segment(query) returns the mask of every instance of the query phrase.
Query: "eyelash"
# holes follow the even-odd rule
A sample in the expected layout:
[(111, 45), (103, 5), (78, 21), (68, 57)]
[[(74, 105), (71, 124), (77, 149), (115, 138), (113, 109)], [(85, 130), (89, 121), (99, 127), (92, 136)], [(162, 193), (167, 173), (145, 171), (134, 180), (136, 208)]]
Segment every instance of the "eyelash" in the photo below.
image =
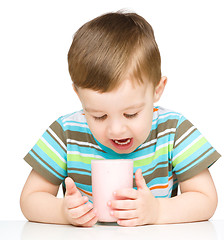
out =
[(107, 115), (104, 115), (100, 117), (95, 117), (94, 115), (93, 119), (94, 117), (94, 120), (98, 121), (102, 121), (106, 119), (107, 117)]
[[(136, 113), (132, 114), (124, 114), (124, 115), (127, 119), (131, 119), (136, 117), (138, 114), (139, 113)], [(94, 120), (98, 121), (102, 121), (106, 119), (107, 117), (107, 115), (104, 115), (100, 117), (95, 117), (94, 115), (93, 119), (94, 117)]]
[(139, 113), (135, 113), (133, 114), (124, 114), (125, 117), (129, 119), (135, 118), (138, 114)]

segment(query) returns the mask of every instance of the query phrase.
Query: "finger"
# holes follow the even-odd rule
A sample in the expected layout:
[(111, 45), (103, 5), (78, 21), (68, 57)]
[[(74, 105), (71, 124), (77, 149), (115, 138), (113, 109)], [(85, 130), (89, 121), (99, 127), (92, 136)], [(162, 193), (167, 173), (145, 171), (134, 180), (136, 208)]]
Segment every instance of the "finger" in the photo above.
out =
[(142, 170), (140, 168), (138, 169), (137, 170), (135, 174), (135, 179), (137, 188), (140, 189), (148, 188), (146, 184), (145, 180), (142, 174)]
[(125, 189), (120, 189), (115, 192), (113, 193), (115, 194), (113, 194), (116, 199), (137, 199), (138, 195), (138, 194), (137, 190), (130, 188), (123, 188)]
[(137, 205), (137, 201), (135, 200), (112, 200), (108, 202), (108, 206), (112, 208), (113, 209), (125, 210), (129, 210), (133, 209), (131, 210), (138, 208), (136, 207)]
[(111, 215), (120, 220), (123, 219), (127, 219), (125, 220), (130, 219), (137, 218), (137, 211), (135, 210), (122, 211), (118, 211), (114, 210), (116, 211), (111, 211)]
[(69, 177), (68, 176), (65, 180), (66, 190), (65, 196), (73, 195), (76, 194), (76, 197), (80, 196), (80, 197), (82, 196), (80, 192), (78, 190), (73, 180)]
[(71, 218), (76, 219), (77, 219), (83, 216), (87, 213), (92, 209), (93, 209), (93, 204), (89, 202), (87, 203), (82, 205), (76, 208), (71, 209), (69, 210)]
[(76, 221), (78, 225), (87, 226), (90, 224), (92, 223), (90, 222), (95, 222), (95, 221), (97, 218), (96, 214), (96, 210), (94, 209), (92, 209), (92, 210), (88, 212), (82, 216), (80, 218), (76, 219)]
[(133, 218), (135, 219), (122, 220), (124, 219), (119, 219), (117, 222), (118, 225), (126, 227), (132, 227), (140, 225), (138, 223), (138, 218)]
[(78, 197), (78, 198), (75, 196), (67, 196), (66, 199), (66, 207), (69, 209), (75, 208), (80, 206), (84, 204), (89, 201), (88, 197), (84, 196), (82, 197)]
[(83, 225), (83, 227), (91, 227), (97, 223), (98, 219), (98, 217), (96, 216), (93, 218), (88, 222)]

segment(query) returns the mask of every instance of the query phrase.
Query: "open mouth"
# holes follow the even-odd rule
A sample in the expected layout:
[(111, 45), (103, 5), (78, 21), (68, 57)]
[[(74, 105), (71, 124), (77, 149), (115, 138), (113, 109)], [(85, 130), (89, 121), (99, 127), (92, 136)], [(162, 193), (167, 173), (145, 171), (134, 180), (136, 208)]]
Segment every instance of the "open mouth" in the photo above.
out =
[(133, 143), (133, 138), (127, 138), (123, 139), (113, 139), (111, 140), (113, 145), (114, 146), (119, 149), (127, 149), (131, 147)]
[(123, 145), (130, 143), (131, 139), (129, 138), (125, 139), (117, 140), (113, 140), (116, 144)]

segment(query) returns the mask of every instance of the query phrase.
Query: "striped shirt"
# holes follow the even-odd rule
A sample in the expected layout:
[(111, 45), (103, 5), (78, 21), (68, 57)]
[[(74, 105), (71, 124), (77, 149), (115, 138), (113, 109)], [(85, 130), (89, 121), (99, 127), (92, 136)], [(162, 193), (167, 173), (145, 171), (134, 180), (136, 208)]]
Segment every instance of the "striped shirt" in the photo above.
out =
[[(177, 195), (177, 190), (178, 182), (184, 181), (194, 176), (212, 165), (220, 156), (220, 155), (201, 134), (193, 124), (179, 113), (159, 107), (154, 107), (153, 118), (151, 130), (149, 135), (145, 142), (139, 146), (136, 150), (128, 154), (119, 154), (99, 143), (92, 134), (89, 128), (83, 111), (76, 112), (59, 118), (54, 122), (50, 126), (34, 146), (25, 157), (25, 161), (29, 163), (33, 169), (49, 181), (57, 185), (64, 184), (64, 180), (68, 176), (72, 178), (83, 195), (87, 195), (92, 201), (91, 170), (91, 159), (134, 159), (134, 174), (139, 167), (141, 169), (147, 185), (150, 189), (155, 197), (172, 197)], [(134, 188), (136, 188), (135, 181), (134, 182)], [(133, 179), (135, 178), (133, 173)]]

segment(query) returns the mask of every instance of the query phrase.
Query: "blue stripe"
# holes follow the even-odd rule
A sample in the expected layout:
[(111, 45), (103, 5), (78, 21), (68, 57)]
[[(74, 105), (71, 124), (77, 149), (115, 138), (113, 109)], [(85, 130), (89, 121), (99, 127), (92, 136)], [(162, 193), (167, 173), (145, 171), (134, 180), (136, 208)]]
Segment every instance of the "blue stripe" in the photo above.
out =
[[(141, 150), (140, 149), (140, 153), (138, 152), (135, 153), (138, 154), (136, 157), (138, 156), (142, 156), (147, 155), (156, 151), (156, 149), (160, 148), (160, 146), (165, 144), (166, 142), (167, 144), (167, 146), (163, 146), (167, 148), (167, 152), (169, 150), (168, 148), (169, 144), (173, 144), (172, 143), (174, 140), (175, 135), (176, 134), (172, 133), (171, 134), (163, 136), (163, 137), (158, 138), (156, 143), (153, 145), (145, 148)], [(169, 143), (170, 141), (171, 143)]]
[(91, 148), (87, 146), (81, 146), (70, 144), (68, 144), (67, 147), (68, 151), (77, 151), (81, 153), (82, 154), (90, 154), (99, 155), (103, 152), (96, 149), (92, 148)]
[[(142, 149), (139, 151), (134, 152), (129, 154), (120, 154), (116, 153), (110, 149), (110, 150), (112, 154), (104, 153), (103, 152), (93, 148), (91, 148), (88, 146), (79, 146), (74, 144), (68, 144), (67, 147), (68, 151), (78, 151), (83, 154), (90, 154), (99, 155), (103, 157), (104, 158), (113, 159), (114, 157), (119, 158), (123, 158), (127, 159), (129, 158), (134, 159), (144, 155), (147, 155), (151, 153), (155, 152), (155, 148), (157, 148), (169, 141), (174, 141), (174, 134), (170, 134), (162, 137), (158, 139), (156, 145), (153, 145), (144, 149)], [(107, 150), (107, 147), (103, 146), (102, 144), (98, 144), (106, 150)]]
[[(201, 155), (204, 151), (201, 149), (200, 149), (197, 151), (192, 155), (184, 160), (178, 164), (177, 164), (173, 170), (175, 171), (173, 172), (180, 170), (178, 169), (184, 168), (182, 171), (177, 172), (176, 174), (179, 175), (187, 171), (191, 168), (192, 168), (197, 165), (205, 159), (215, 151), (215, 149), (213, 148), (202, 157), (198, 159), (198, 160), (193, 163), (190, 163), (194, 160)], [(189, 164), (191, 164), (187, 167), (185, 168), (184, 167)]]
[[(38, 146), (36, 144), (33, 148), (33, 150), (40, 158), (44, 159), (45, 163), (46, 162), (54, 169), (59, 173), (64, 176), (68, 175), (67, 174), (67, 172), (63, 169), (52, 159)], [(64, 162), (63, 164), (65, 164)]]
[(85, 125), (82, 127), (87, 127), (88, 129), (88, 124), (86, 122), (82, 122), (70, 120), (63, 123), (65, 124), (63, 125), (67, 124), (65, 125), (69, 126), (67, 125), (72, 126), (72, 124), (77, 123), (75, 124)]
[(143, 173), (147, 171), (149, 169), (154, 168), (153, 170), (149, 171), (146, 173), (144, 174), (148, 175), (151, 174), (156, 170), (160, 168), (167, 167), (168, 164), (167, 163), (163, 164), (158, 164), (160, 165), (156, 166), (158, 163), (163, 162), (167, 160), (166, 157), (167, 159), (166, 155), (161, 155), (163, 156), (159, 156), (161, 157), (156, 159), (157, 160), (154, 160), (149, 164), (142, 166), (138, 167), (134, 167), (134, 173), (136, 172), (138, 168), (142, 168), (141, 169)]
[[(162, 114), (157, 114), (157, 112), (155, 112), (156, 116), (157, 117), (153, 119), (152, 123), (157, 122), (159, 121), (160, 123), (160, 119), (162, 121), (171, 119), (179, 119), (181, 115), (181, 114), (174, 112), (169, 112)], [(166, 117), (164, 119), (164, 116), (168, 116)], [(169, 115), (172, 114), (174, 115)]]
[[(68, 169), (68, 173), (72, 173), (79, 174), (85, 176), (91, 176), (91, 171), (90, 173), (81, 171)], [(82, 167), (81, 169), (83, 169)]]
[(153, 130), (157, 129), (158, 125), (164, 123), (165, 123), (169, 120), (178, 120), (177, 117), (177, 116), (172, 115), (174, 116), (169, 116), (169, 118), (159, 119), (155, 119), (157, 120), (153, 121), (152, 125), (151, 130)]
[(31, 151), (29, 153), (40, 165), (53, 175), (57, 178), (63, 180), (64, 180), (64, 178), (68, 175), (61, 174), (65, 177), (63, 178), (55, 172), (44, 163)]
[(76, 126), (75, 126), (68, 125), (64, 126), (64, 131), (68, 130), (76, 132), (79, 132), (91, 134), (91, 132), (89, 128), (88, 127), (84, 127)]
[(157, 177), (153, 179), (148, 183), (147, 184), (148, 187), (152, 187), (156, 185), (167, 184), (168, 184), (168, 178), (170, 177), (167, 176), (165, 177)]
[(42, 137), (54, 148), (52, 149), (55, 149), (63, 159), (67, 160), (67, 155), (64, 149), (52, 138), (48, 132), (45, 132)]
[(176, 147), (175, 146), (173, 150), (175, 155), (174, 156), (176, 155), (188, 146), (200, 136), (201, 136), (200, 132), (197, 130), (192, 133), (182, 142)]
[(91, 171), (91, 164), (87, 164), (80, 161), (69, 161), (69, 164), (68, 171), (73, 171), (69, 169), (73, 168), (84, 169), (84, 170)]
[(76, 183), (75, 181), (76, 186), (84, 190), (84, 191), (88, 191), (88, 192), (92, 193), (92, 186), (91, 185), (87, 185), (79, 183)]

